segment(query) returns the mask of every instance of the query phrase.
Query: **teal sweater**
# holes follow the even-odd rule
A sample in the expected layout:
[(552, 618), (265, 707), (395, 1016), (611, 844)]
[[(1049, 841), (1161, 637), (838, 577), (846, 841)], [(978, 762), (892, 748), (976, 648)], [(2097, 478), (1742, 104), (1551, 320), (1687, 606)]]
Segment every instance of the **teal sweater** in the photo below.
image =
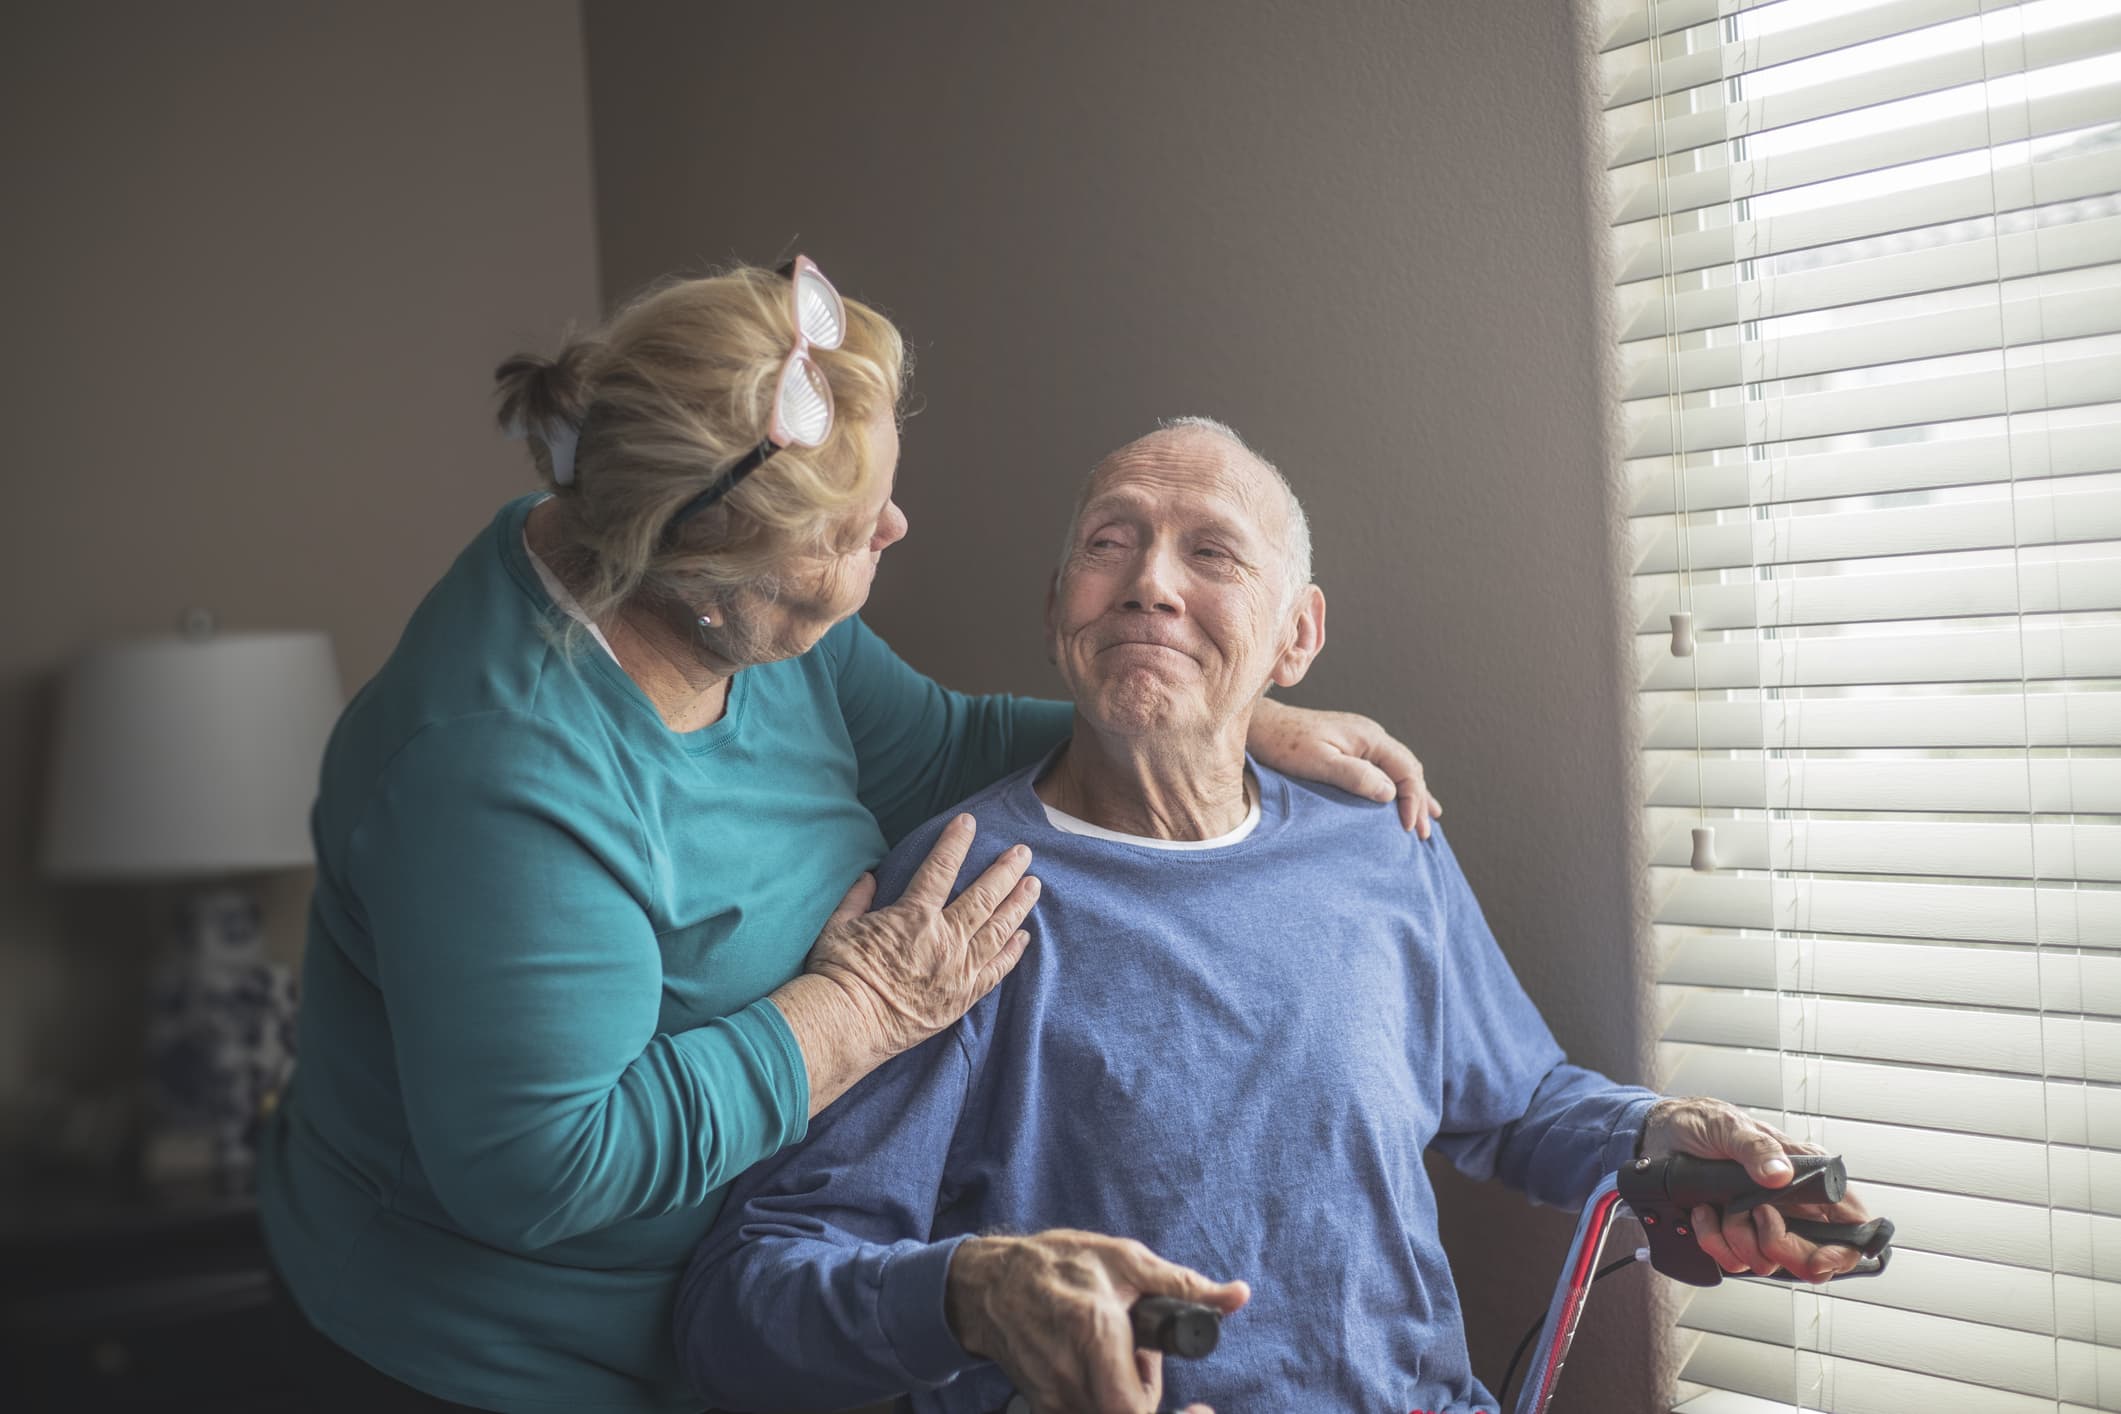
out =
[(1049, 749), (1068, 729), (1065, 704), (951, 694), (913, 671), (857, 619), (840, 624), (804, 656), (737, 674), (722, 721), (685, 735), (667, 729), (645, 695), (593, 641), (564, 654), (543, 629), (559, 617), (522, 544), (530, 496), (508, 503), (421, 604), (388, 662), (347, 708), (327, 749), (312, 827), (318, 867), (304, 962), (299, 1071), (262, 1144), (259, 1202), (273, 1255), (301, 1306), (322, 1332), (388, 1374), (446, 1399), (495, 1410), (676, 1411), (700, 1407), (679, 1376), (670, 1325), (680, 1275), (737, 1173), (804, 1135), (809, 1101), (805, 1063), (767, 993), (796, 974), (823, 921), (857, 876), (924, 819)]

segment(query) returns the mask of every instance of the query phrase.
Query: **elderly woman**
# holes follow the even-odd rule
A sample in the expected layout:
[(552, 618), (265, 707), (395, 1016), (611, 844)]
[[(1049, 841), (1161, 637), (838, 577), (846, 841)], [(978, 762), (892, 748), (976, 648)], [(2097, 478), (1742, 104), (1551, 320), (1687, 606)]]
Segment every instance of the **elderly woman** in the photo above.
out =
[[(498, 370), (503, 421), (523, 429), (551, 492), (506, 504), (419, 606), (389, 661), (348, 707), (327, 752), (313, 825), (318, 868), (305, 961), (301, 1068), (264, 1141), (259, 1197), (271, 1251), (289, 1295), (289, 1344), (323, 1408), (668, 1411), (698, 1409), (678, 1372), (670, 1321), (679, 1278), (733, 1176), (804, 1135), (808, 1120), (881, 1062), (949, 1026), (1017, 960), (1037, 882), (1024, 849), (1008, 849), (952, 902), (948, 894), (972, 841), (969, 818), (945, 832), (902, 901), (872, 912), (869, 867), (927, 816), (1046, 753), (1068, 730), (1067, 704), (949, 693), (910, 669), (856, 618), (882, 553), (908, 529), (894, 496), (903, 346), (894, 328), (800, 260), (783, 273), (748, 268), (656, 289), (551, 361), (519, 356)], [(1431, 813), (1415, 761), (1367, 720), (1266, 705), (1249, 744), (1262, 761), (1400, 804), (1409, 829)]]

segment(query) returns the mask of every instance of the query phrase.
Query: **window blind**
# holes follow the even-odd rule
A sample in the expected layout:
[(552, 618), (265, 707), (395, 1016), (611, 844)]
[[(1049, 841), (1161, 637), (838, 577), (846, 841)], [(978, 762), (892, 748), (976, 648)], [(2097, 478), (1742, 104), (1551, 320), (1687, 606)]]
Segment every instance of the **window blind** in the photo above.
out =
[(1682, 1414), (2121, 1411), (2121, 0), (1600, 0), (1599, 27), (1647, 810), (1666, 1089), (1723, 1096), (1844, 1157), (1876, 1208), (1898, 1223), (1897, 1255), (1885, 1276), (1813, 1289), (1738, 1280), (1692, 1296), (1683, 1313)]

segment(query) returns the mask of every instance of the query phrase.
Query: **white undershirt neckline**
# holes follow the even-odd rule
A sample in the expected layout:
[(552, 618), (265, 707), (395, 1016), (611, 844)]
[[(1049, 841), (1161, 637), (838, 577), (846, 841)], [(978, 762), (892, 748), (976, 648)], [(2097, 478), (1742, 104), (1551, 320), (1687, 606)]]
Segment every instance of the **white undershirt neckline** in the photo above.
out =
[(1245, 819), (1231, 831), (1205, 840), (1169, 840), (1114, 831), (1081, 819), (1041, 800), (1048, 822), (1061, 832), (1157, 849), (1179, 851), (1196, 851), (1222, 848), (1241, 842), (1253, 833), (1261, 821), (1260, 801), (1255, 794)]
[(548, 566), (531, 547), (526, 529), (522, 536), (524, 550), (543, 587), (555, 604), (571, 617), (585, 626), (597, 642), (616, 664), (620, 661), (603, 632), (586, 614), (577, 601)]

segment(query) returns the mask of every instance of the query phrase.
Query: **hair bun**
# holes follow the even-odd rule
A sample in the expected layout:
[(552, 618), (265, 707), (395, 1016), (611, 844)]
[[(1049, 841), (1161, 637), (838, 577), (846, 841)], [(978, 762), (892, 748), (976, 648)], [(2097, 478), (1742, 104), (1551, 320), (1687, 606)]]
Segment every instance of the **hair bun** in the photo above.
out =
[(527, 437), (543, 454), (533, 456), (557, 485), (572, 483), (575, 442), (591, 402), (590, 371), (599, 346), (592, 340), (574, 338), (551, 360), (534, 354), (517, 354), (500, 363), (494, 374), (498, 402), (497, 421), (509, 435)]

